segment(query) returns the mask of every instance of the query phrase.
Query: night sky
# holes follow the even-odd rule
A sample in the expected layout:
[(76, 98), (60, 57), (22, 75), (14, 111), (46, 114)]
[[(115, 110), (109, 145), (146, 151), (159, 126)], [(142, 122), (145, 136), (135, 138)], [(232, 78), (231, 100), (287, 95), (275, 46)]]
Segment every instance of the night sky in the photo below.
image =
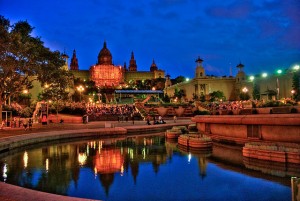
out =
[(242, 62), (245, 66), (246, 74), (258, 74), (264, 72), (272, 73), (279, 68), (286, 69), (300, 63), (300, 0), (149, 0), (53, 0), (49, 1), (33, 0), (0, 0), (0, 14), (14, 23), (20, 20), (26, 20), (35, 28), (34, 35), (40, 37), (45, 42), (45, 46), (49, 47), (53, 50), (65, 51), (71, 57), (74, 49), (76, 49), (80, 69), (87, 69), (97, 62), (97, 57), (105, 40), (112, 55), (114, 65), (128, 64), (133, 50), (139, 71), (149, 71), (153, 58), (159, 69), (164, 70), (174, 78), (180, 75), (193, 78), (196, 65), (195, 61), (199, 55), (204, 61), (203, 65), (207, 75), (216, 75), (220, 76), (227, 75), (236, 75), (237, 71), (236, 65)]

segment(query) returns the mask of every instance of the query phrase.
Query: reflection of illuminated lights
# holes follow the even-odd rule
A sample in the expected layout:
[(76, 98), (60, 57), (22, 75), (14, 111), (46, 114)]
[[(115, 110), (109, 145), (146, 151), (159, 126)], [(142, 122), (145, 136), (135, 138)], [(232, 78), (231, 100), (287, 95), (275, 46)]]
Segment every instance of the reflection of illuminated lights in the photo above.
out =
[(2, 175), (4, 183), (6, 181), (7, 177), (7, 172), (8, 170), (7, 165), (8, 164), (4, 163), (3, 171), (3, 175)]
[(94, 163), (97, 170), (97, 173), (109, 173), (122, 172), (123, 161), (123, 157), (119, 149), (104, 149), (101, 154), (97, 153), (96, 154), (94, 157)]
[(188, 163), (190, 163), (192, 156), (190, 152), (188, 155)]
[(131, 159), (135, 158), (133, 157), (134, 153), (133, 155), (133, 151), (134, 150), (130, 149), (128, 150), (130, 159)]
[(146, 157), (146, 149), (144, 147), (142, 151), (143, 157), (144, 160)]
[(120, 172), (121, 174), (119, 175), (123, 176), (124, 170), (124, 166), (122, 164)]
[(95, 165), (94, 170), (95, 178), (96, 180), (97, 174), (97, 169)]
[(87, 143), (87, 147), (86, 149), (87, 151), (86, 152), (88, 156), (89, 154), (89, 145)]
[(27, 168), (28, 164), (28, 153), (25, 151), (23, 156), (24, 168)]
[(45, 162), (45, 166), (47, 173), (49, 169), (49, 159), (47, 158)]
[(87, 155), (84, 153), (79, 153), (78, 156), (78, 161), (80, 165), (85, 165), (87, 159)]

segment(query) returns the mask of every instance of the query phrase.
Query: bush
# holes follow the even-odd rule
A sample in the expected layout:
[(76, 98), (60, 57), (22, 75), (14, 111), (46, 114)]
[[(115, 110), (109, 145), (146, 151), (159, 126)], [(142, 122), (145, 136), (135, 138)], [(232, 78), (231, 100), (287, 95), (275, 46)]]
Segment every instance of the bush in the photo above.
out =
[(233, 111), (231, 110), (227, 112), (227, 115), (233, 115)]
[(25, 107), (22, 111), (21, 109), (20, 115), (21, 117), (28, 118), (32, 116), (33, 114), (33, 110), (29, 107)]
[(192, 113), (195, 115), (210, 115), (210, 112), (208, 111), (203, 111), (197, 110)]
[(297, 113), (298, 112), (296, 108), (292, 108), (291, 111), (291, 113)]

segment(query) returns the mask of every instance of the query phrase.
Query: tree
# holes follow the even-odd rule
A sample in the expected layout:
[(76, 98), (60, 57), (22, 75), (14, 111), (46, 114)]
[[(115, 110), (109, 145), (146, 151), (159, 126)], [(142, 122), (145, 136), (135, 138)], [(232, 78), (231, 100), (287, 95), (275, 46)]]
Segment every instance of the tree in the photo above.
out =
[(208, 95), (210, 95), (210, 101), (212, 102), (221, 100), (225, 100), (226, 98), (224, 95), (224, 93), (220, 91), (214, 91)]
[[(69, 86), (70, 82), (70, 75), (68, 71), (63, 70), (61, 71), (56, 71), (52, 72), (53, 74), (53, 78), (51, 81), (51, 83), (47, 84), (47, 87), (45, 87), (41, 94), (41, 99), (52, 103), (53, 108), (55, 109), (57, 118), (59, 118), (58, 117), (58, 112), (60, 112), (64, 107), (64, 101), (69, 99), (69, 91), (65, 89), (67, 88), (64, 86)], [(58, 76), (57, 73), (62, 73)], [(57, 119), (57, 123), (58, 121), (58, 119)]]
[(292, 98), (297, 101), (299, 101), (300, 99), (300, 71), (296, 71), (298, 72), (294, 72), (293, 75), (292, 82), (292, 86), (294, 91), (293, 96)]
[(183, 82), (186, 80), (184, 76), (180, 76), (176, 77), (176, 78), (171, 80), (171, 81), (173, 85), (178, 83)]
[(166, 94), (165, 93), (162, 99), (165, 103), (169, 103), (170, 101), (170, 97)]
[(181, 98), (186, 96), (185, 91), (182, 89), (178, 90), (180, 89), (176, 88), (175, 87), (174, 98), (177, 97), (181, 102)]
[[(39, 37), (33, 37), (31, 34), (34, 28), (26, 21), (20, 21), (12, 25), (11, 26), (10, 21), (2, 16), (0, 16), (0, 114), (2, 114), (2, 105), (11, 97), (20, 94), (23, 90), (32, 88), (32, 82), (36, 80), (40, 81), (42, 85), (53, 80), (53, 71), (59, 71), (60, 67), (63, 66), (64, 62), (59, 51), (52, 52), (49, 48), (44, 47), (43, 43)], [(2, 121), (2, 115), (0, 115), (0, 121)], [(60, 73), (56, 74), (60, 76)]]
[(260, 89), (257, 83), (255, 82), (254, 81), (253, 88), (252, 96), (254, 100), (259, 100), (260, 98)]
[(241, 92), (239, 95), (240, 100), (249, 100), (250, 98), (250, 94), (247, 92)]

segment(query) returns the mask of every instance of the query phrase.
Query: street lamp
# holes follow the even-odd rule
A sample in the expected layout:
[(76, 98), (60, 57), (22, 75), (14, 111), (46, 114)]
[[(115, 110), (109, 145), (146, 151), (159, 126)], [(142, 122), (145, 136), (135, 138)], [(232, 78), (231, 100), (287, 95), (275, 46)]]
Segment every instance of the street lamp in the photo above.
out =
[(83, 90), (84, 92), (84, 87), (81, 85), (77, 87), (78, 92), (79, 90), (80, 96), (80, 103), (81, 101), (81, 97)]
[(291, 98), (293, 101), (294, 95), (296, 91), (294, 89), (292, 90), (291, 91), (292, 97)]
[(265, 78), (269, 75), (267, 73), (263, 73), (262, 76), (264, 78)]
[(247, 87), (245, 87), (241, 90), (245, 93), (249, 92), (248, 91)]

